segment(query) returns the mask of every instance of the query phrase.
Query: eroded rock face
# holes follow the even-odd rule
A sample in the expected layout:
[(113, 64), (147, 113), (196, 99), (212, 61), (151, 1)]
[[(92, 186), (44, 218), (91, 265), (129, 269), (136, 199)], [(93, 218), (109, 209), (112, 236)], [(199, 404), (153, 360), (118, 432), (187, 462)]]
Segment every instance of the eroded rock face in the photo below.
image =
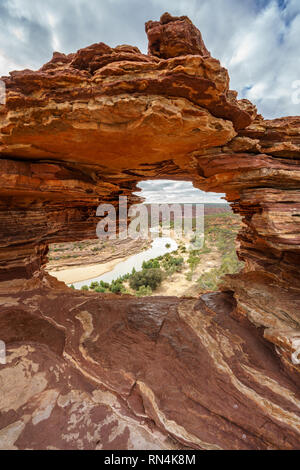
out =
[[(184, 445), (197, 448), (299, 448), (299, 410), (294, 383), (299, 367), (295, 361), (295, 341), (300, 339), (300, 247), (300, 186), (300, 117), (291, 117), (265, 121), (249, 101), (237, 99), (237, 94), (229, 89), (229, 74), (208, 52), (198, 31), (186, 17), (174, 18), (165, 13), (159, 22), (148, 22), (149, 55), (141, 54), (137, 48), (125, 45), (114, 48), (98, 43), (68, 55), (58, 53), (38, 71), (13, 72), (4, 79), (7, 89), (6, 106), (0, 106), (0, 244), (1, 338), (9, 343), (9, 364), (0, 368), (7, 380), (9, 403), (1, 407), (0, 440), (3, 447), (114, 448), (176, 447)], [(159, 178), (189, 180), (200, 189), (225, 193), (234, 210), (243, 215), (244, 227), (238, 238), (238, 256), (246, 262), (244, 272), (225, 279), (223, 289), (234, 293), (236, 305), (229, 309), (227, 295), (200, 300), (150, 299), (143, 310), (138, 300), (115, 299), (104, 300), (100, 295), (73, 293), (44, 273), (49, 243), (95, 238), (96, 209), (100, 202), (118, 203), (118, 195), (127, 195), (133, 203), (138, 199), (132, 194), (140, 180)], [(19, 358), (31, 367), (27, 379), (24, 402), (14, 395), (14, 373)], [(40, 431), (40, 418), (48, 420), (49, 428), (65, 430), (48, 439)], [(170, 376), (162, 387), (162, 380), (174, 364), (177, 380)], [(117, 421), (116, 441), (106, 429)], [(101, 387), (110, 398), (94, 399)], [(79, 434), (75, 423), (82, 419), (86, 425)], [(87, 405), (72, 416), (82, 400)]]
[(149, 54), (165, 59), (192, 54), (208, 57), (211, 56), (203, 41), (200, 31), (195, 27), (187, 16), (177, 17), (173, 17), (168, 13), (164, 13), (161, 17), (159, 22), (155, 21), (150, 21), (146, 23), (145, 28), (149, 40), (148, 50)]
[(3, 308), (0, 323), (7, 344), (8, 364), (0, 367), (1, 398), (0, 403), (1, 421), (0, 448), (115, 449), (253, 449), (296, 449), (300, 443), (300, 396), (296, 383), (283, 372), (279, 360), (254, 326), (245, 320), (241, 323), (229, 316), (236, 304), (230, 293), (205, 294), (199, 299), (180, 299), (169, 297), (139, 299), (127, 297), (105, 296), (76, 292), (71, 296), (68, 289), (61, 291), (43, 288), (20, 293), (13, 300), (8, 294), (1, 297)]

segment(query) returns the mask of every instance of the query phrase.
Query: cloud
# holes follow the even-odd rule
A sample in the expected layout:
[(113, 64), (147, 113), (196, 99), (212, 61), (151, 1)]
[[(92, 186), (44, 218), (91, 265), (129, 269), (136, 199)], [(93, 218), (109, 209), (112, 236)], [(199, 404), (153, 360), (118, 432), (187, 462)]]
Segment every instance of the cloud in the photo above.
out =
[(188, 15), (201, 32), (208, 48), (214, 57), (220, 59), (222, 64), (229, 69), (232, 89), (236, 89), (241, 97), (248, 98), (258, 106), (259, 111), (267, 118), (299, 114), (299, 105), (292, 102), (293, 82), (300, 79), (300, 68), (298, 56), (298, 48), (300, 32), (300, 0), (218, 0), (150, 0), (141, 6), (140, 0), (64, 0), (48, 0), (44, 2), (36, 0), (0, 0), (0, 75), (6, 74), (13, 69), (31, 68), (36, 69), (51, 58), (53, 50), (69, 53), (93, 43), (102, 41), (112, 46), (122, 43), (137, 45), (143, 52), (147, 52), (147, 41), (144, 29), (144, 22), (150, 19), (158, 19), (165, 10), (175, 15)]
[(143, 191), (136, 193), (140, 196), (144, 197), (146, 203), (170, 203), (168, 204), (177, 203), (225, 203), (227, 202), (220, 198), (225, 195), (221, 194), (213, 193), (206, 193), (196, 188), (194, 188), (191, 182), (180, 181), (162, 180), (158, 181), (154, 180), (141, 181), (137, 186)]
[[(92, 43), (103, 41), (112, 46), (124, 43), (138, 46), (142, 52), (147, 53), (147, 40), (144, 28), (145, 21), (158, 19), (164, 11), (168, 11), (174, 15), (188, 15), (202, 33), (205, 42), (214, 57), (218, 58), (229, 71), (231, 79), (231, 88), (238, 90), (240, 98), (247, 98), (257, 105), (259, 111), (268, 119), (288, 115), (300, 115), (300, 105), (295, 103), (292, 98), (295, 91), (293, 84), (300, 79), (300, 66), (298, 47), (300, 37), (300, 0), (215, 0), (149, 0), (141, 5), (140, 0), (48, 0), (44, 2), (37, 0), (0, 0), (0, 75), (7, 75), (9, 71), (24, 68), (38, 69), (51, 58), (54, 50), (66, 53), (73, 52)], [(143, 189), (142, 195), (150, 202), (224, 202), (217, 193), (205, 193), (192, 187), (190, 182), (158, 181), (142, 182), (138, 185)]]

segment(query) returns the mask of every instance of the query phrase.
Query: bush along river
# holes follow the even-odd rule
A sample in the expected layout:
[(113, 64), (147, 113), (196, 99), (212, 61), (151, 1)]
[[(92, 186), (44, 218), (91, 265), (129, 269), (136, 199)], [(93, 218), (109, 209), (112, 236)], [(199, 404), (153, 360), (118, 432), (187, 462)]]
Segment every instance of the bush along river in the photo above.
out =
[(167, 237), (158, 237), (154, 239), (150, 248), (137, 254), (131, 256), (127, 259), (118, 263), (111, 271), (105, 273), (100, 276), (82, 281), (78, 282), (72, 284), (75, 289), (80, 289), (84, 286), (88, 286), (92, 283), (101, 281), (109, 283), (127, 274), (131, 273), (133, 269), (136, 271), (142, 270), (143, 262), (159, 257), (177, 250), (178, 246), (174, 239)]

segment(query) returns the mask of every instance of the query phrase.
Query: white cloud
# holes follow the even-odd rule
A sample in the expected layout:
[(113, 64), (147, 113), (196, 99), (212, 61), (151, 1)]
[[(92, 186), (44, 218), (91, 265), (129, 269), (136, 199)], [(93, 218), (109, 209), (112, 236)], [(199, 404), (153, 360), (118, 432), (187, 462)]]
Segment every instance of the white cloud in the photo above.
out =
[(11, 59), (5, 55), (4, 50), (3, 52), (0, 48), (0, 76), (8, 75), (8, 71), (19, 69), (23, 66), (17, 63), (12, 59)]
[(147, 52), (147, 41), (144, 29), (144, 22), (150, 19), (157, 20), (165, 10), (175, 15), (188, 15), (201, 32), (208, 48), (213, 56), (221, 60), (222, 64), (228, 68), (231, 78), (231, 88), (239, 91), (239, 96), (251, 99), (258, 107), (259, 111), (268, 118), (272, 118), (287, 115), (299, 115), (300, 107), (292, 101), (293, 92), (292, 83), (300, 78), (300, 65), (298, 55), (298, 47), (300, 36), (300, 0), (201, 0), (150, 0), (141, 7), (140, 0), (88, 0), (49, 0), (45, 2), (37, 0), (0, 0), (0, 74), (6, 75), (10, 70), (19, 68), (38, 68), (51, 58), (54, 49), (67, 53), (75, 51), (92, 43), (102, 41), (114, 46), (121, 43), (137, 45), (143, 52)]
[[(9, 71), (26, 68), (36, 69), (51, 58), (53, 50), (69, 53), (93, 43), (102, 41), (112, 46), (124, 43), (137, 45), (143, 52), (147, 53), (147, 39), (144, 30), (144, 21), (157, 20), (163, 12), (168, 11), (174, 15), (188, 15), (202, 33), (204, 41), (214, 57), (218, 58), (224, 66), (228, 68), (231, 79), (231, 88), (239, 91), (239, 97), (248, 98), (258, 106), (258, 111), (268, 118), (300, 114), (300, 104), (294, 99), (295, 91), (292, 84), (300, 79), (299, 43), (300, 35), (300, 0), (183, 0), (150, 0), (141, 6), (140, 0), (79, 0), (49, 0), (45, 2), (37, 0), (0, 0), (0, 75), (7, 75)], [(142, 182), (138, 185), (143, 189), (142, 195), (150, 202), (223, 202), (217, 194), (205, 193), (192, 187), (191, 182), (159, 181)]]
[(167, 203), (171, 204), (176, 203), (225, 203), (227, 202), (220, 198), (225, 195), (221, 194), (213, 193), (207, 193), (193, 187), (191, 182), (182, 181), (160, 180), (159, 181), (153, 180), (141, 181), (137, 186), (143, 191), (136, 193), (140, 196), (144, 197), (146, 203)]

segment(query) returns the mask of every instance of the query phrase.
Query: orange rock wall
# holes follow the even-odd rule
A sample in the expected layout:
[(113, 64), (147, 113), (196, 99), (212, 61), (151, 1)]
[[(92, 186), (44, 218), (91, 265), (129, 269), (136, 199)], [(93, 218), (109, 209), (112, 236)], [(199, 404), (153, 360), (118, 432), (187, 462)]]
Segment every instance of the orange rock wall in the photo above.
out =
[[(166, 336), (179, 342), (162, 345), (159, 357), (166, 361), (157, 374), (151, 366), (140, 375), (140, 363), (129, 364), (126, 373), (121, 363), (132, 353), (121, 341), (130, 344), (139, 328), (151, 338), (149, 344), (139, 343), (141, 363), (153, 360), (157, 345), (147, 319), (149, 315), (156, 326), (154, 310), (160, 311), (160, 300), (151, 299), (145, 318), (131, 318), (140, 308), (137, 300), (132, 300), (127, 312), (127, 299), (121, 301), (120, 311), (128, 336), (116, 339), (115, 355), (96, 379), (93, 365), (110, 350), (91, 339), (86, 353), (78, 343), (80, 324), (75, 322), (67, 348), (63, 346), (65, 367), (73, 367), (94, 384), (99, 381), (132, 404), (135, 416), (142, 416), (150, 426), (142, 437), (153, 444), (148, 432), (154, 422), (159, 446), (172, 446), (165, 436), (172, 435), (176, 442), (196, 448), (296, 448), (299, 443), (299, 404), (296, 400), (294, 385), (300, 367), (291, 361), (295, 339), (300, 338), (300, 116), (265, 121), (248, 100), (238, 100), (236, 93), (230, 90), (228, 72), (208, 53), (200, 34), (187, 17), (174, 18), (165, 13), (159, 22), (147, 22), (146, 29), (149, 39), (149, 55), (144, 55), (135, 47), (125, 45), (114, 48), (98, 43), (68, 55), (54, 53), (52, 59), (39, 70), (14, 72), (4, 79), (7, 89), (7, 102), (0, 109), (0, 289), (3, 294), (0, 316), (9, 310), (9, 320), (13, 321), (14, 309), (34, 312), (56, 328), (55, 337), (67, 327), (60, 315), (73, 321), (74, 297), (44, 272), (48, 243), (95, 238), (96, 208), (102, 201), (117, 204), (119, 195), (128, 195), (132, 203), (138, 199), (131, 194), (142, 179), (166, 179), (188, 180), (201, 190), (225, 193), (234, 211), (243, 215), (244, 227), (238, 237), (238, 255), (246, 263), (243, 272), (226, 278), (223, 289), (235, 304), (227, 313), (231, 319), (217, 325), (226, 308), (204, 307), (201, 316), (195, 305), (184, 303), (181, 311), (177, 300), (163, 300), (169, 313)], [(169, 403), (161, 387), (161, 378), (169, 368), (170, 348), (181, 351), (179, 376), (188, 361), (191, 371), (178, 382), (191, 401), (183, 406), (190, 419), (175, 409), (178, 398), (175, 384), (168, 391)], [(204, 398), (205, 392), (222, 397), (223, 392), (216, 388), (216, 383), (227, 382), (226, 373), (234, 385), (229, 391), (240, 404), (244, 399), (256, 402), (256, 412), (251, 406), (240, 412), (222, 411), (216, 401), (208, 403)], [(86, 339), (93, 335), (88, 304), (79, 315)], [(9, 341), (15, 349), (15, 342), (32, 342), (30, 323), (23, 335), (11, 334)], [(84, 393), (91, 410), (97, 405), (87, 384), (74, 387)], [(213, 365), (206, 389), (195, 379), (200, 370), (202, 374)], [(65, 291), (63, 313), (49, 304)], [(258, 343), (253, 343), (256, 333), (264, 344), (261, 364), (257, 357)], [(177, 336), (181, 328), (194, 330), (190, 342)], [(115, 308), (98, 296), (98, 300), (107, 313)], [(34, 343), (51, 349), (53, 343), (36, 338)], [(212, 356), (199, 365), (194, 358), (203, 354)], [(236, 367), (229, 358), (235, 356), (246, 362)], [(201, 325), (208, 310), (215, 320)], [(73, 447), (90, 446), (79, 437)], [(24, 409), (19, 408), (15, 420), (23, 420)], [(123, 439), (121, 445), (130, 448), (129, 440)], [(131, 432), (136, 433), (136, 422), (131, 422)], [(20, 435), (19, 447), (24, 449), (25, 444)], [(24, 288), (31, 292), (24, 301)], [(294, 405), (281, 402), (283, 396)], [(244, 323), (251, 332), (243, 333)], [(250, 348), (252, 358), (245, 360)], [(47, 289), (38, 294), (33, 289)], [(194, 350), (196, 338), (200, 349)], [(51, 394), (44, 399), (55, 401)], [(37, 440), (36, 447), (46, 445)], [(59, 440), (58, 447), (66, 445)]]

